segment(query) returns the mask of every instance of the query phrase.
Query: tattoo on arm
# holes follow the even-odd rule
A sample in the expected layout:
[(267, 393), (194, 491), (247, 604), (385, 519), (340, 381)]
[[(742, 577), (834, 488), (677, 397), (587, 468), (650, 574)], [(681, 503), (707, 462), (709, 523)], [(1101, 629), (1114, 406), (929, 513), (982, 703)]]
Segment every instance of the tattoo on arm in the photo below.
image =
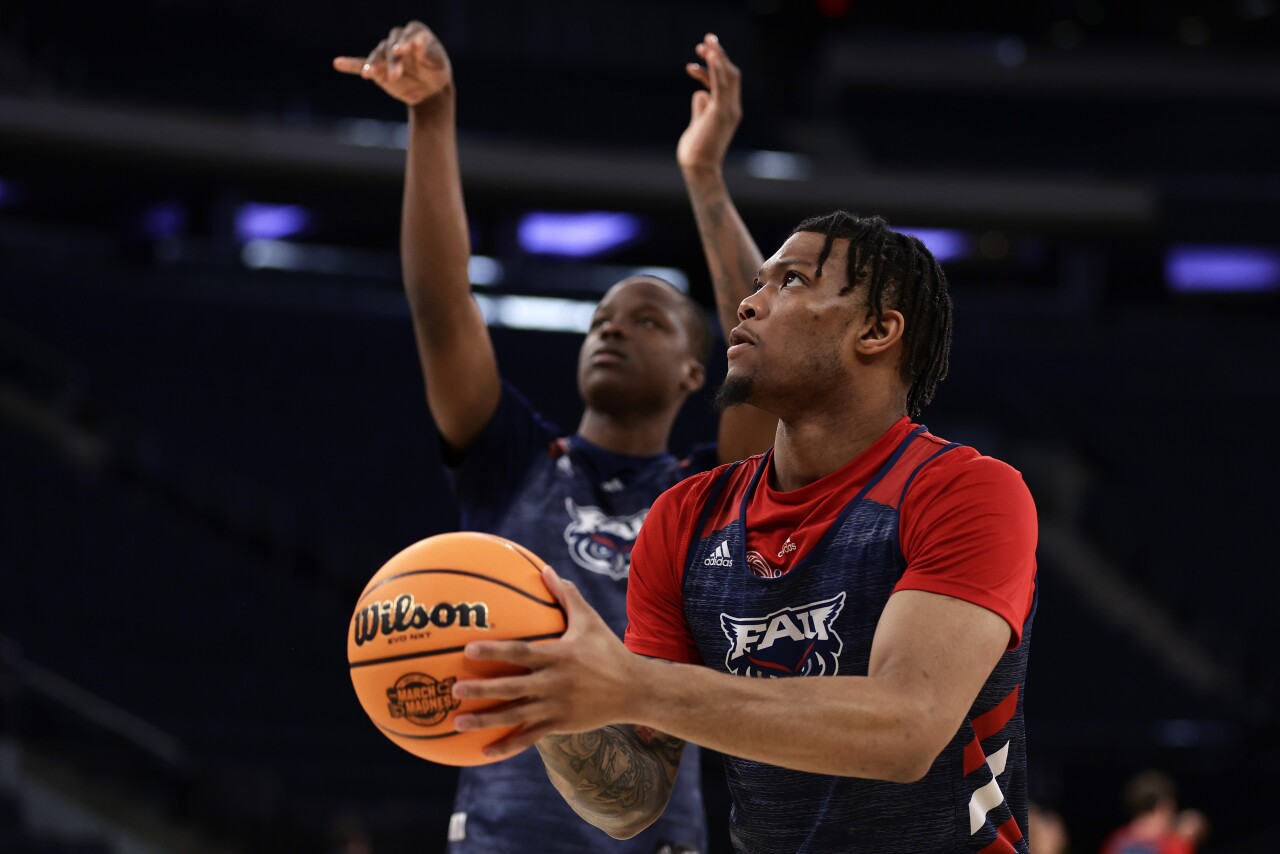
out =
[(637, 832), (647, 826), (665, 807), (673, 786), (684, 745), (684, 741), (642, 726), (617, 725), (579, 734), (543, 737), (538, 746), (553, 782), (577, 813), (606, 831)]
[(741, 301), (752, 292), (752, 285), (762, 260), (760, 251), (738, 217), (726, 189), (722, 185), (712, 188), (699, 188), (692, 193), (693, 206), (710, 272), (714, 282), (718, 313), (726, 332), (736, 324), (736, 312)]

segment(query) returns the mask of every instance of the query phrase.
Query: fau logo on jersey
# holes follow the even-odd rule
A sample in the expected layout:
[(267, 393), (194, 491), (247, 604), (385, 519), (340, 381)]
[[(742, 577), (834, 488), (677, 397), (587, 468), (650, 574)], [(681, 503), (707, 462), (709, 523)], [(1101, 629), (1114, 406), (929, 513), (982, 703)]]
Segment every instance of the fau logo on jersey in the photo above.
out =
[(630, 516), (615, 517), (607, 515), (597, 507), (576, 505), (571, 498), (566, 498), (565, 506), (571, 520), (564, 532), (564, 538), (569, 547), (569, 553), (575, 563), (587, 570), (619, 580), (626, 578), (629, 573), (631, 553), (647, 512), (643, 510)]
[(721, 613), (721, 626), (730, 644), (725, 660), (726, 669), (733, 674), (760, 677), (837, 675), (843, 642), (834, 629), (834, 622), (841, 612), (846, 596), (844, 591), (834, 597), (800, 606), (781, 609), (762, 617), (735, 617)]

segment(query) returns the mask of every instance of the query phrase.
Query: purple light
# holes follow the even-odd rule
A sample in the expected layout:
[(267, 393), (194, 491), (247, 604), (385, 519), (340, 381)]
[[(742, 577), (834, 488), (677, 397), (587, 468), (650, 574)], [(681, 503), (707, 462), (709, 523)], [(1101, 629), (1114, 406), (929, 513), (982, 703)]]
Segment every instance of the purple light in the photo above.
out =
[(0, 206), (14, 202), (17, 196), (16, 190), (13, 184), (4, 180), (0, 180)]
[(251, 202), (239, 207), (234, 216), (234, 228), (237, 239), (244, 243), (256, 239), (279, 239), (297, 234), (307, 227), (311, 218), (307, 210), (299, 205), (285, 205)]
[(1165, 261), (1165, 277), (1167, 285), (1175, 292), (1260, 292), (1280, 289), (1280, 249), (1239, 246), (1176, 246), (1167, 251)]
[(187, 212), (181, 204), (171, 201), (163, 201), (155, 204), (144, 211), (141, 217), (140, 225), (144, 233), (150, 237), (157, 239), (164, 239), (176, 237), (186, 229), (187, 223)]
[(970, 235), (960, 230), (940, 228), (899, 228), (898, 231), (915, 237), (925, 244), (937, 262), (941, 264), (967, 256), (971, 253), (973, 240)]
[(641, 230), (641, 220), (633, 214), (613, 212), (554, 213), (548, 212), (532, 212), (521, 218), (518, 228), (518, 241), (523, 250), (530, 253), (580, 257), (592, 256), (620, 246), (638, 237)]

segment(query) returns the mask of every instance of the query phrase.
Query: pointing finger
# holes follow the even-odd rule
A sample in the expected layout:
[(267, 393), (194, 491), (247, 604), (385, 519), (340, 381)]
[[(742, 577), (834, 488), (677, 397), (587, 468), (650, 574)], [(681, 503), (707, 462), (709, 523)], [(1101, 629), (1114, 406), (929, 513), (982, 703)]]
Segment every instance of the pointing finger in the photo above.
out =
[(710, 81), (705, 68), (696, 63), (688, 63), (686, 66), (686, 72), (693, 78), (705, 86), (710, 86)]
[(333, 58), (333, 67), (338, 71), (343, 73), (356, 75), (360, 75), (365, 64), (365, 59), (356, 57), (343, 56)]

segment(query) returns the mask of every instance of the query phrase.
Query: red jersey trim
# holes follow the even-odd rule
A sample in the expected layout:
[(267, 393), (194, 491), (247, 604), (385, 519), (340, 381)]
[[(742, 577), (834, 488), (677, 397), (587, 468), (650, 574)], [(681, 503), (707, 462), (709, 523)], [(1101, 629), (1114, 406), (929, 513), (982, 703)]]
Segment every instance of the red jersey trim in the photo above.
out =
[(1016, 686), (1013, 691), (996, 706), (973, 719), (971, 723), (975, 736), (964, 748), (963, 776), (967, 776), (985, 764), (986, 758), (981, 742), (1000, 731), (1012, 718), (1016, 711), (1019, 691)]
[(1016, 854), (1016, 844), (1023, 838), (1023, 834), (1015, 819), (1011, 817), (999, 826), (996, 839), (991, 843), (980, 850), (979, 854)]

